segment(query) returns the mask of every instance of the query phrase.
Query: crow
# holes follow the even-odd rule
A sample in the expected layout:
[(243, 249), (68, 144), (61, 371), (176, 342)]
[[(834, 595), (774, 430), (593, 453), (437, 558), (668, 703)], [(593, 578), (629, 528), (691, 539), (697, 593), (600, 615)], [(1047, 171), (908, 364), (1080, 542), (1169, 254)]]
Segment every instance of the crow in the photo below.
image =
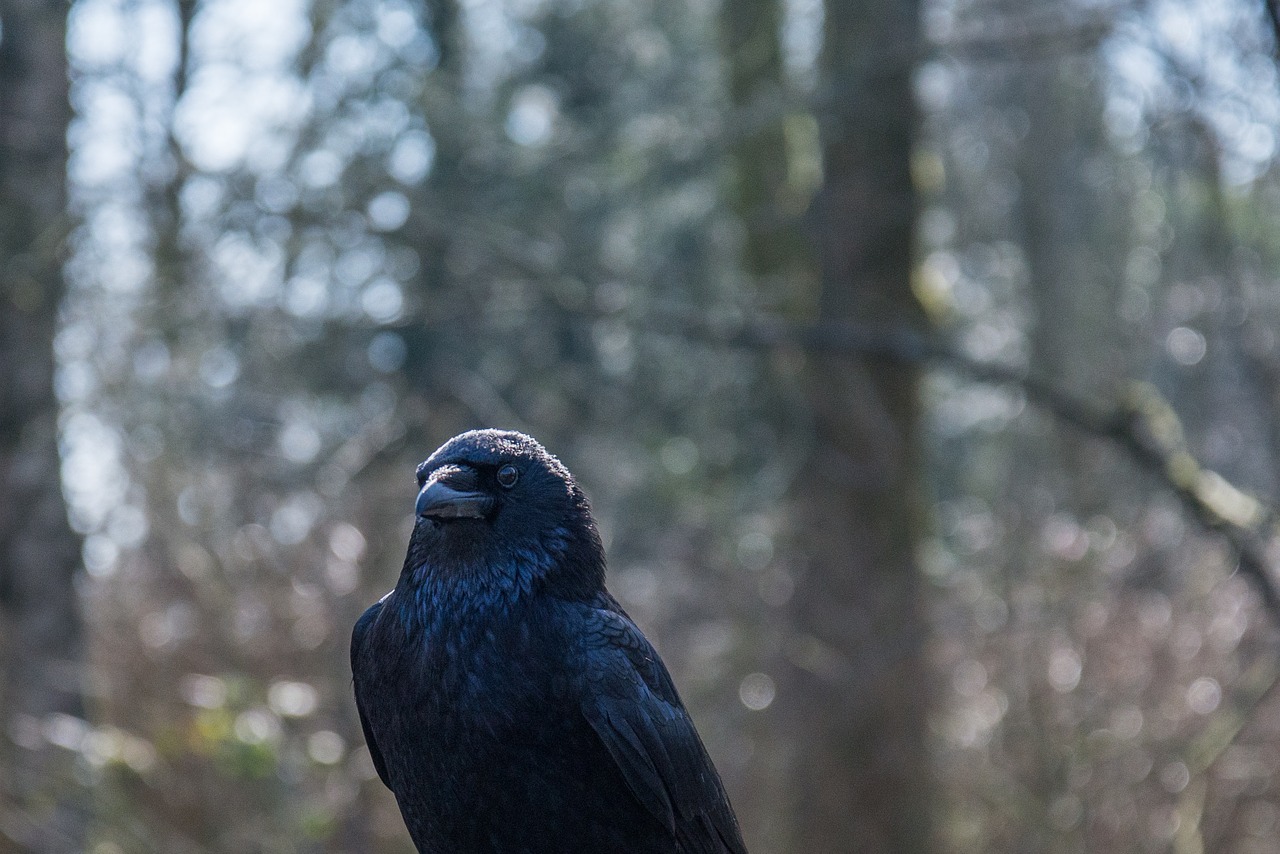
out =
[(604, 587), (604, 551), (585, 497), (564, 465), (532, 438), (516, 431), (468, 431), (448, 441), (417, 468), (416, 522), (396, 587), (364, 613), (354, 627), (351, 649), (356, 704), (374, 768), (393, 793), (417, 850), (426, 854), (553, 852), (557, 854), (746, 854), (736, 818), (717, 773), (656, 650)]

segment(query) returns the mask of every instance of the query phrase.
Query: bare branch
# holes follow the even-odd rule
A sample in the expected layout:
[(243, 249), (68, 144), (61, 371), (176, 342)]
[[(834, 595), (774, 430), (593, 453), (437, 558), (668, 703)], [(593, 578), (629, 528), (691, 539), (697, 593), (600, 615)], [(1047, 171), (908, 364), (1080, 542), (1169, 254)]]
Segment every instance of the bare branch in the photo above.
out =
[(1240, 570), (1254, 582), (1268, 612), (1280, 624), (1280, 590), (1276, 583), (1268, 533), (1276, 528), (1276, 510), (1199, 464), (1188, 450), (1177, 414), (1152, 385), (1133, 382), (1117, 402), (1106, 405), (1067, 392), (1019, 367), (975, 359), (937, 337), (906, 328), (884, 328), (853, 322), (796, 323), (772, 319), (722, 326), (682, 318), (667, 319), (687, 335), (732, 346), (768, 349), (784, 347), (913, 365), (928, 365), (955, 372), (973, 381), (1014, 386), (1023, 392), (1029, 402), (1082, 432), (1107, 440), (1124, 450), (1130, 459), (1169, 489), (1201, 526), (1222, 536), (1236, 553)]

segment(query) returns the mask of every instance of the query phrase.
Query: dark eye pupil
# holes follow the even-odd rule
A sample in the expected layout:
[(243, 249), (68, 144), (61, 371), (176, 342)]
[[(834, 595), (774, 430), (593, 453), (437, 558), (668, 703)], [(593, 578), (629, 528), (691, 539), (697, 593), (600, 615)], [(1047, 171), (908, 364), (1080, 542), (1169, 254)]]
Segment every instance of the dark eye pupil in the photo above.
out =
[(519, 474), (517, 469), (513, 466), (509, 465), (504, 465), (498, 472), (496, 477), (499, 484), (505, 488), (509, 488), (516, 483)]

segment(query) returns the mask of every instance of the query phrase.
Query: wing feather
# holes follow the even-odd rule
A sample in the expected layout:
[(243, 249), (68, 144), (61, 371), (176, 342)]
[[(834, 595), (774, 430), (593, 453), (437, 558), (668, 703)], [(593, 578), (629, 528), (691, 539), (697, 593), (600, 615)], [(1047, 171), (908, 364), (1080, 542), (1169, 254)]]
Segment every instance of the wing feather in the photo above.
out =
[(677, 693), (669, 674), (647, 639), (614, 601), (603, 597), (586, 617), (587, 684), (583, 693), (583, 713), (610, 754), (636, 798), (675, 835), (678, 851), (711, 854), (745, 854), (737, 822), (719, 777)]
[(380, 779), (389, 789), (391, 787), (384, 759), (377, 745), (366, 714), (361, 697), (362, 692), (359, 677), (366, 638), (370, 629), (380, 612), (387, 597), (385, 596), (366, 610), (356, 623), (352, 633), (351, 650), (351, 661), (356, 705), (361, 725), (372, 761)]

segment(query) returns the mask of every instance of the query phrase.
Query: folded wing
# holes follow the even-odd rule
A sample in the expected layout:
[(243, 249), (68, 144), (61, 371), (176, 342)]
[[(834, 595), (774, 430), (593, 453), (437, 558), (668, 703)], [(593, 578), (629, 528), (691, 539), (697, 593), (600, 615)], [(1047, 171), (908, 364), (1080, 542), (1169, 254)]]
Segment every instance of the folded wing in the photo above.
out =
[(367, 609), (357, 622), (353, 630), (351, 646), (351, 661), (355, 691), (354, 692), (361, 725), (374, 766), (381, 780), (390, 789), (391, 785), (387, 773), (384, 759), (378, 747), (368, 721), (363, 702), (359, 675), (361, 671), (361, 658), (363, 654), (367, 635), (383, 606), (386, 596)]
[(635, 797), (673, 834), (678, 851), (702, 854), (746, 854), (737, 822), (718, 775), (678, 695), (669, 674), (651, 644), (611, 597), (602, 596), (586, 616), (583, 713), (618, 767)]

